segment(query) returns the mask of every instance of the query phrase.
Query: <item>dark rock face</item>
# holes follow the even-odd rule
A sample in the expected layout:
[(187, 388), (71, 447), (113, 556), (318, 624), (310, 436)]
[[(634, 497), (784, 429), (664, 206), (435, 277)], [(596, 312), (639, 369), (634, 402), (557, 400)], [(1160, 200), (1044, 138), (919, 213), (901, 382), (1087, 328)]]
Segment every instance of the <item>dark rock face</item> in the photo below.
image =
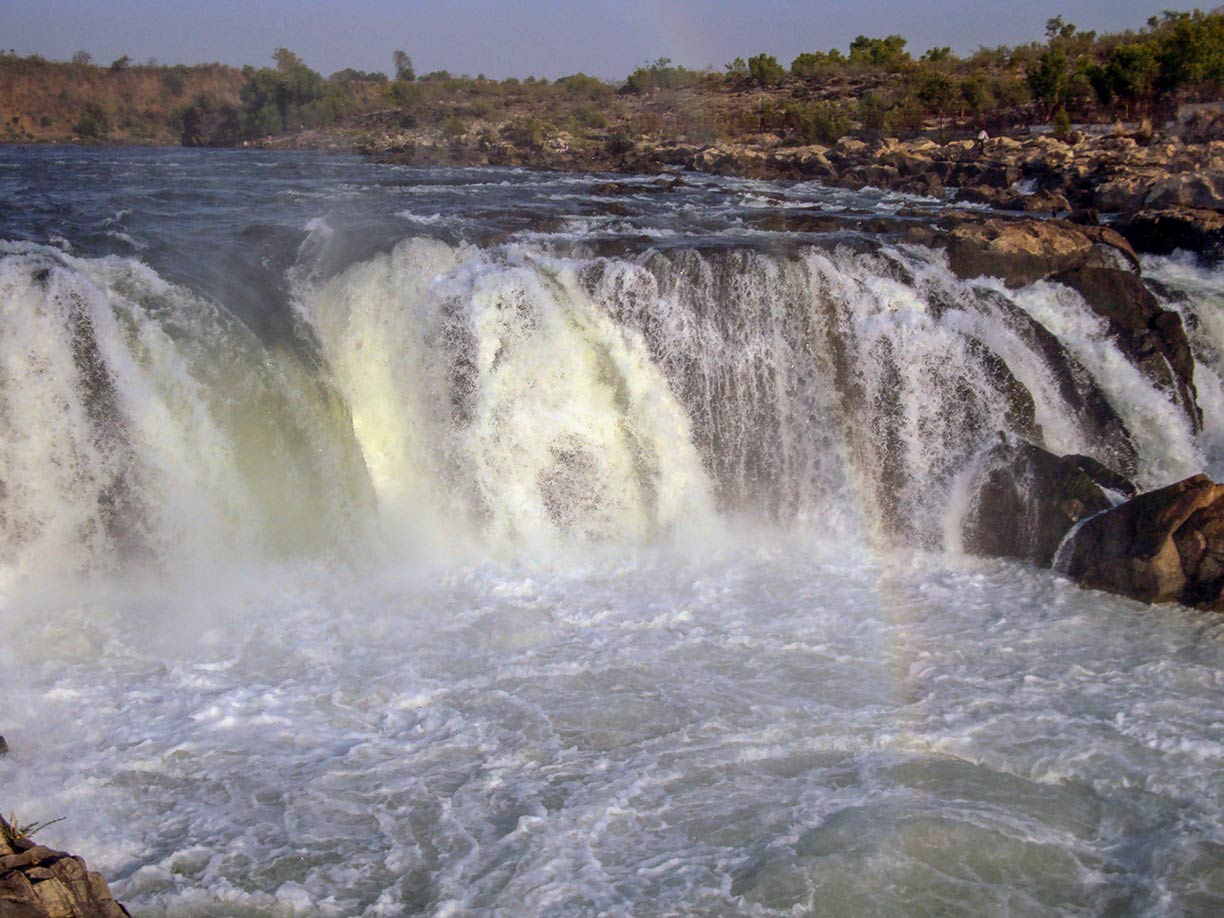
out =
[(16, 831), (0, 817), (0, 918), (123, 918), (129, 914), (123, 906), (115, 901), (102, 877), (96, 873), (89, 873), (82, 859), (38, 844)]
[(1146, 493), (1088, 520), (1071, 538), (1064, 552), (1063, 565), (1066, 573), (1086, 587), (1100, 589), (1149, 602), (1178, 602), (1219, 611), (1224, 610), (1224, 487), (1200, 474), (1161, 489)]
[(1214, 263), (1224, 258), (1224, 214), (1213, 210), (1182, 208), (1140, 211), (1129, 218), (1121, 227), (1121, 231), (1136, 249), (1154, 254), (1166, 255), (1180, 249), (1195, 252), (1202, 261)]
[(979, 469), (971, 483), (972, 507), (962, 529), (963, 544), (966, 551), (979, 556), (1016, 558), (1049, 567), (1066, 535), (1079, 520), (1110, 508), (1112, 504), (1097, 482), (1074, 463), (1031, 444), (1004, 442), (990, 449), (980, 460)]
[(1158, 386), (1168, 392), (1184, 410), (1195, 431), (1201, 430), (1202, 418), (1193, 381), (1194, 358), (1179, 315), (1174, 312), (1163, 310), (1139, 277), (1131, 272), (1112, 268), (1081, 267), (1056, 274), (1053, 279), (1077, 291), (1092, 309), (1108, 321), (1112, 335), (1130, 361), (1139, 368)]
[(1100, 487), (1108, 491), (1113, 491), (1128, 498), (1136, 496), (1137, 490), (1133, 482), (1091, 456), (1074, 454), (1063, 457), (1064, 460), (1070, 462), (1086, 474)]

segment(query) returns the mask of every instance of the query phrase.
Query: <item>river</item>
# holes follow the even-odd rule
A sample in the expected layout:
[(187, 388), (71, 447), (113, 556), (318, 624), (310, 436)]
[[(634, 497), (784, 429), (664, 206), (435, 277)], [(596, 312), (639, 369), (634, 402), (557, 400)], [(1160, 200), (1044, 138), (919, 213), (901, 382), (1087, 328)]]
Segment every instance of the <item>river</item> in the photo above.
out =
[(0, 761), (0, 803), (24, 822), (67, 817), (38, 837), (84, 856), (136, 915), (1209, 915), (1224, 907), (1224, 621), (1179, 607), (1152, 607), (1080, 589), (1055, 573), (960, 553), (968, 474), (1001, 431), (1130, 468), (1144, 489), (1224, 468), (1224, 276), (1182, 258), (1145, 260), (1144, 271), (1190, 328), (1203, 430), (1125, 358), (1076, 292), (1044, 281), (1019, 290), (951, 275), (942, 255), (851, 224), (806, 235), (771, 230), (775, 212), (924, 221), (941, 203), (907, 196), (695, 175), (674, 188), (651, 177), (563, 176), (513, 169), (428, 169), (371, 165), (357, 158), (264, 152), (0, 147), (0, 728), (13, 750)]

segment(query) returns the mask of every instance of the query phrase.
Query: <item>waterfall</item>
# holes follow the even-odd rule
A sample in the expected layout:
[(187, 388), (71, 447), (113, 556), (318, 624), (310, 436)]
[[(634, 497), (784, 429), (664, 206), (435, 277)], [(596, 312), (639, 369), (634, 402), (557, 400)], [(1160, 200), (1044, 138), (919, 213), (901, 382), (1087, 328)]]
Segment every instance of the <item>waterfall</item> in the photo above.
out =
[(370, 546), (519, 550), (577, 543), (669, 540), (745, 520), (871, 543), (943, 548), (948, 508), (973, 458), (1005, 432), (1065, 453), (1087, 453), (1153, 487), (1206, 468), (1220, 454), (1221, 340), (1201, 291), (1167, 276), (1165, 295), (1190, 326), (1208, 421), (1200, 442), (1182, 411), (1114, 346), (1106, 326), (1071, 289), (1044, 282), (1014, 292), (994, 281), (957, 279), (938, 254), (922, 248), (862, 243), (769, 250), (697, 246), (608, 254), (527, 242), (481, 246), (413, 238), (336, 271), (314, 270), (324, 243), (308, 240), (287, 283), (296, 307), (290, 334), (260, 336), (225, 305), (176, 286), (133, 259), (82, 259), (45, 247), (10, 242), (0, 249), (0, 551), (7, 566), (106, 570), (125, 564), (173, 565), (201, 556), (363, 555)]

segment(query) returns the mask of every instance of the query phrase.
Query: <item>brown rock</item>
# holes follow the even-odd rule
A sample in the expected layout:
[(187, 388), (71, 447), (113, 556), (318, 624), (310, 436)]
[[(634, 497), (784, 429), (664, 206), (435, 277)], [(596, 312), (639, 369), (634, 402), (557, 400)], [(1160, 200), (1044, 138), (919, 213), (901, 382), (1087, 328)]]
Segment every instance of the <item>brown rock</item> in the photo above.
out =
[(1019, 197), (1017, 202), (1020, 208), (1027, 212), (1042, 212), (1046, 213), (1069, 212), (1072, 208), (1066, 196), (1060, 193), (1047, 191), (1040, 191), (1034, 194)]
[(0, 816), (0, 918), (122, 918), (128, 914), (125, 908), (115, 901), (102, 877), (95, 873), (89, 873), (83, 859), (34, 843), (18, 833)]
[(994, 218), (962, 223), (946, 234), (941, 243), (947, 248), (950, 267), (960, 277), (992, 276), (1002, 278), (1009, 287), (1028, 285), (1057, 273), (1101, 261), (1093, 242), (1079, 227), (1062, 221), (1012, 220)]
[(1103, 489), (1114, 491), (1126, 497), (1133, 497), (1137, 494), (1137, 490), (1133, 482), (1123, 475), (1105, 465), (1093, 457), (1079, 454), (1071, 454), (1063, 457), (1066, 461), (1070, 462), (1086, 474), (1099, 486)]
[(1061, 542), (1078, 520), (1109, 508), (1112, 504), (1099, 485), (1074, 463), (1029, 443), (1004, 442), (990, 449), (979, 461), (978, 470), (971, 484), (971, 508), (961, 530), (965, 551), (979, 556), (1019, 558), (1046, 567), (1050, 566)]
[(1071, 536), (1062, 561), (1066, 573), (1084, 585), (1150, 602), (1188, 601), (1208, 608), (1220, 608), (1220, 589), (1224, 582), (1221, 562), (1224, 557), (1224, 504), (1216, 506), (1224, 496), (1224, 485), (1216, 484), (1201, 474), (1158, 490), (1144, 494), (1090, 519)]

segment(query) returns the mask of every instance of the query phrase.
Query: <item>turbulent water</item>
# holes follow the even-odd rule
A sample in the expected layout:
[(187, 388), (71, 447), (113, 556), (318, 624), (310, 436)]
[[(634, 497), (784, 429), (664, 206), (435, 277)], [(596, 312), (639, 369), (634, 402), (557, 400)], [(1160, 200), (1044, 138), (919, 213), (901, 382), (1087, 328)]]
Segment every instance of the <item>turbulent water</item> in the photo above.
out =
[(1181, 312), (1194, 346), (1202, 429), (1114, 345), (1102, 320), (1068, 287), (957, 280), (938, 253), (850, 228), (810, 236), (771, 232), (773, 213), (887, 214), (920, 221), (937, 201), (703, 177), (669, 190), (647, 178), (617, 181), (506, 170), (415, 170), (297, 154), (37, 149), (0, 150), (0, 613), (3, 617), (0, 803), (25, 822), (67, 816), (44, 840), (85, 855), (136, 915), (886, 915), (1214, 914), (1224, 907), (1224, 631), (1217, 617), (1090, 594), (1045, 571), (962, 557), (958, 540), (975, 459), (1004, 432), (1108, 462), (1152, 488), (1200, 471), (1224, 473), (1224, 276), (1175, 258), (1144, 264), (1166, 305)]

